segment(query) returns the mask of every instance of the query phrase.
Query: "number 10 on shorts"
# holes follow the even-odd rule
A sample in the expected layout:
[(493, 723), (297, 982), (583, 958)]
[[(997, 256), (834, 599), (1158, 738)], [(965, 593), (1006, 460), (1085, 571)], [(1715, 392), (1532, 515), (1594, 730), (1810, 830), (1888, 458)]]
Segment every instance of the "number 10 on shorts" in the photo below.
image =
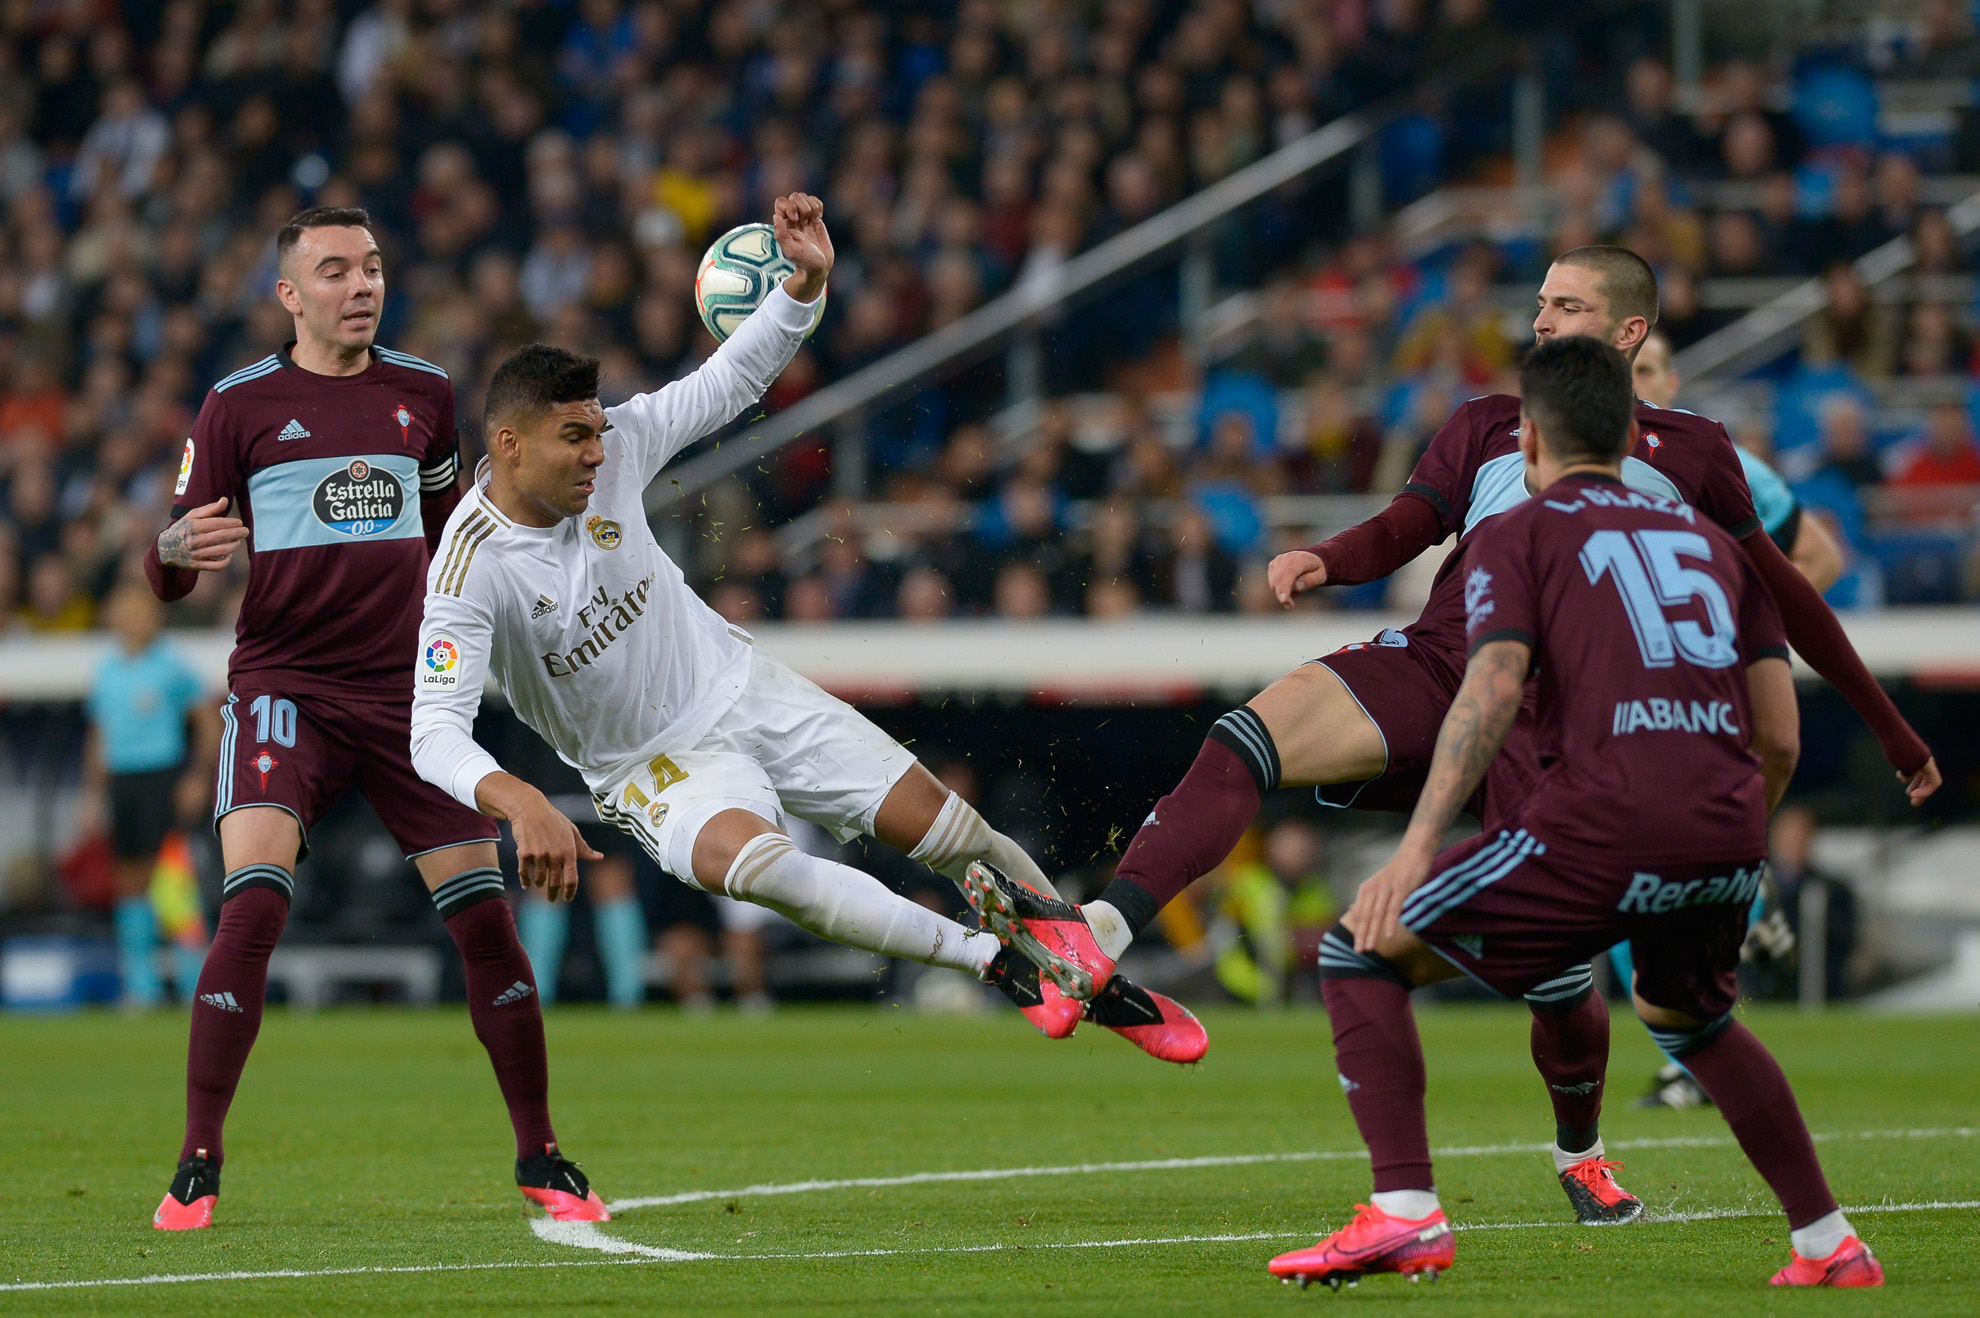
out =
[(255, 720), (255, 735), (257, 744), (265, 744), (272, 740), (282, 747), (293, 747), (296, 741), (297, 719), (297, 706), (290, 700), (264, 694), (255, 698), (249, 708)]

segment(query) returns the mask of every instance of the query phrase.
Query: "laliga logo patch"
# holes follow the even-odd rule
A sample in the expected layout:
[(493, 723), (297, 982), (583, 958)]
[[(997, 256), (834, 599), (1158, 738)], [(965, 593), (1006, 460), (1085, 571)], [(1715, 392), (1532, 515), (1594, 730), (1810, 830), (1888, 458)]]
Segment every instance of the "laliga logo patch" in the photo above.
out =
[(428, 639), (422, 649), (421, 662), (418, 677), (419, 686), (425, 690), (445, 692), (454, 690), (459, 684), (460, 648), (457, 640), (447, 633), (437, 633)]
[(402, 431), (402, 446), (410, 446), (410, 436), (409, 431), (413, 416), (404, 404), (399, 404), (392, 415)]
[(618, 523), (594, 515), (587, 519), (586, 526), (591, 537), (598, 546), (608, 551), (617, 549), (621, 541), (621, 530)]
[(266, 749), (260, 751), (255, 760), (254, 765), (260, 777), (262, 789), (265, 793), (269, 773), (279, 765), (279, 761)]
[(188, 487), (194, 462), (195, 446), (193, 438), (188, 436), (185, 446), (175, 488), (175, 495), (184, 495)]

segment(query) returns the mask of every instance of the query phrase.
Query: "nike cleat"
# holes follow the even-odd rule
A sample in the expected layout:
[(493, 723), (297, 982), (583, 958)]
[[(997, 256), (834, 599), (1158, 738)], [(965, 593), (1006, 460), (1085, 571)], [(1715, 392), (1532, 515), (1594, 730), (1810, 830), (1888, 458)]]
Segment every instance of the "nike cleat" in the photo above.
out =
[(549, 1143), (543, 1153), (527, 1159), (518, 1159), (515, 1168), (516, 1181), (524, 1196), (544, 1207), (551, 1218), (558, 1221), (606, 1222), (610, 1220), (610, 1213), (576, 1163), (563, 1156), (555, 1143)]
[(220, 1166), (206, 1156), (206, 1149), (197, 1149), (194, 1156), (180, 1163), (167, 1194), (154, 1212), (153, 1225), (155, 1229), (176, 1231), (204, 1229), (211, 1226), (220, 1183)]
[(1268, 1271), (1285, 1282), (1297, 1282), (1303, 1288), (1318, 1280), (1337, 1290), (1344, 1284), (1356, 1284), (1364, 1275), (1391, 1272), (1407, 1275), (1413, 1281), (1426, 1277), (1432, 1280), (1454, 1265), (1454, 1240), (1448, 1220), (1441, 1208), (1416, 1221), (1392, 1216), (1371, 1205), (1356, 1205), (1357, 1213), (1349, 1225), (1308, 1248), (1283, 1254), (1269, 1262)]
[(1640, 1200), (1620, 1187), (1612, 1173), (1623, 1168), (1623, 1163), (1590, 1156), (1559, 1173), (1559, 1180), (1573, 1207), (1580, 1224), (1592, 1226), (1621, 1225), (1639, 1220), (1645, 1207)]
[(1017, 1006), (1023, 1016), (1049, 1038), (1064, 1039), (1072, 1035), (1081, 1018), (1083, 1004), (1059, 994), (1054, 986), (1041, 980), (1037, 965), (1008, 946), (1001, 949), (984, 970), (982, 980), (998, 989)]
[(970, 863), (963, 884), (964, 893), (986, 927), (1039, 966), (1041, 974), (1067, 996), (1085, 1002), (1106, 985), (1115, 963), (1101, 951), (1084, 917), (1075, 905), (1044, 895), (1009, 878), (982, 860)]
[[(1197, 1062), (1206, 1054), (1209, 1040), (1204, 1026), (1188, 1009), (1167, 996), (1143, 988), (1116, 974), (1085, 1007), (1085, 1018), (1111, 1030), (1154, 1058), (1182, 1065)], [(1056, 987), (1046, 983), (1042, 995), (1049, 1001), (1057, 996)]]
[(1828, 1258), (1812, 1261), (1795, 1252), (1791, 1263), (1772, 1276), (1770, 1284), (1774, 1286), (1829, 1287), (1881, 1287), (1885, 1282), (1884, 1272), (1879, 1262), (1857, 1236), (1848, 1236)]

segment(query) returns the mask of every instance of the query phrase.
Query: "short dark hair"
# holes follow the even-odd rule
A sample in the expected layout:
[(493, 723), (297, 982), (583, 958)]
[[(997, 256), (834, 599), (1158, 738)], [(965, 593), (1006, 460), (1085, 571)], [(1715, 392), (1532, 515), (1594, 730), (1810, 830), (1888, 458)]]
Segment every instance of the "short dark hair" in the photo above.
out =
[(1655, 273), (1643, 258), (1627, 248), (1610, 245), (1591, 245), (1570, 250), (1556, 258), (1555, 263), (1581, 267), (1595, 272), (1603, 295), (1617, 321), (1636, 316), (1642, 316), (1651, 327), (1657, 324), (1660, 312), (1658, 289)]
[(599, 391), (600, 359), (586, 356), (553, 345), (537, 343), (518, 348), (499, 365), (490, 381), (483, 412), (485, 432), (491, 432), (503, 419), (519, 414), (538, 414), (560, 404), (596, 398)]
[(370, 229), (372, 222), (367, 210), (356, 207), (311, 207), (298, 212), (285, 223), (276, 235), (276, 250), (278, 265), (284, 262), (307, 230), (324, 227), (359, 227)]
[(1521, 368), (1522, 411), (1540, 426), (1543, 443), (1554, 458), (1564, 461), (1582, 459), (1610, 463), (1622, 459), (1632, 439), (1634, 400), (1630, 366), (1621, 353), (1592, 336), (1552, 337), (1534, 348)]

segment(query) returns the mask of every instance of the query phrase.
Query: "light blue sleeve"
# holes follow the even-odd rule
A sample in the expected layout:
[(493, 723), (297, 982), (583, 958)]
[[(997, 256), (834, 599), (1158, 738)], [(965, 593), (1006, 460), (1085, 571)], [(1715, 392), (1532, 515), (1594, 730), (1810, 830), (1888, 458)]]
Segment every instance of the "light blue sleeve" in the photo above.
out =
[(1781, 528), (1796, 507), (1796, 499), (1781, 476), (1763, 460), (1744, 449), (1735, 447), (1747, 479), (1755, 508), (1764, 528), (1771, 536)]

